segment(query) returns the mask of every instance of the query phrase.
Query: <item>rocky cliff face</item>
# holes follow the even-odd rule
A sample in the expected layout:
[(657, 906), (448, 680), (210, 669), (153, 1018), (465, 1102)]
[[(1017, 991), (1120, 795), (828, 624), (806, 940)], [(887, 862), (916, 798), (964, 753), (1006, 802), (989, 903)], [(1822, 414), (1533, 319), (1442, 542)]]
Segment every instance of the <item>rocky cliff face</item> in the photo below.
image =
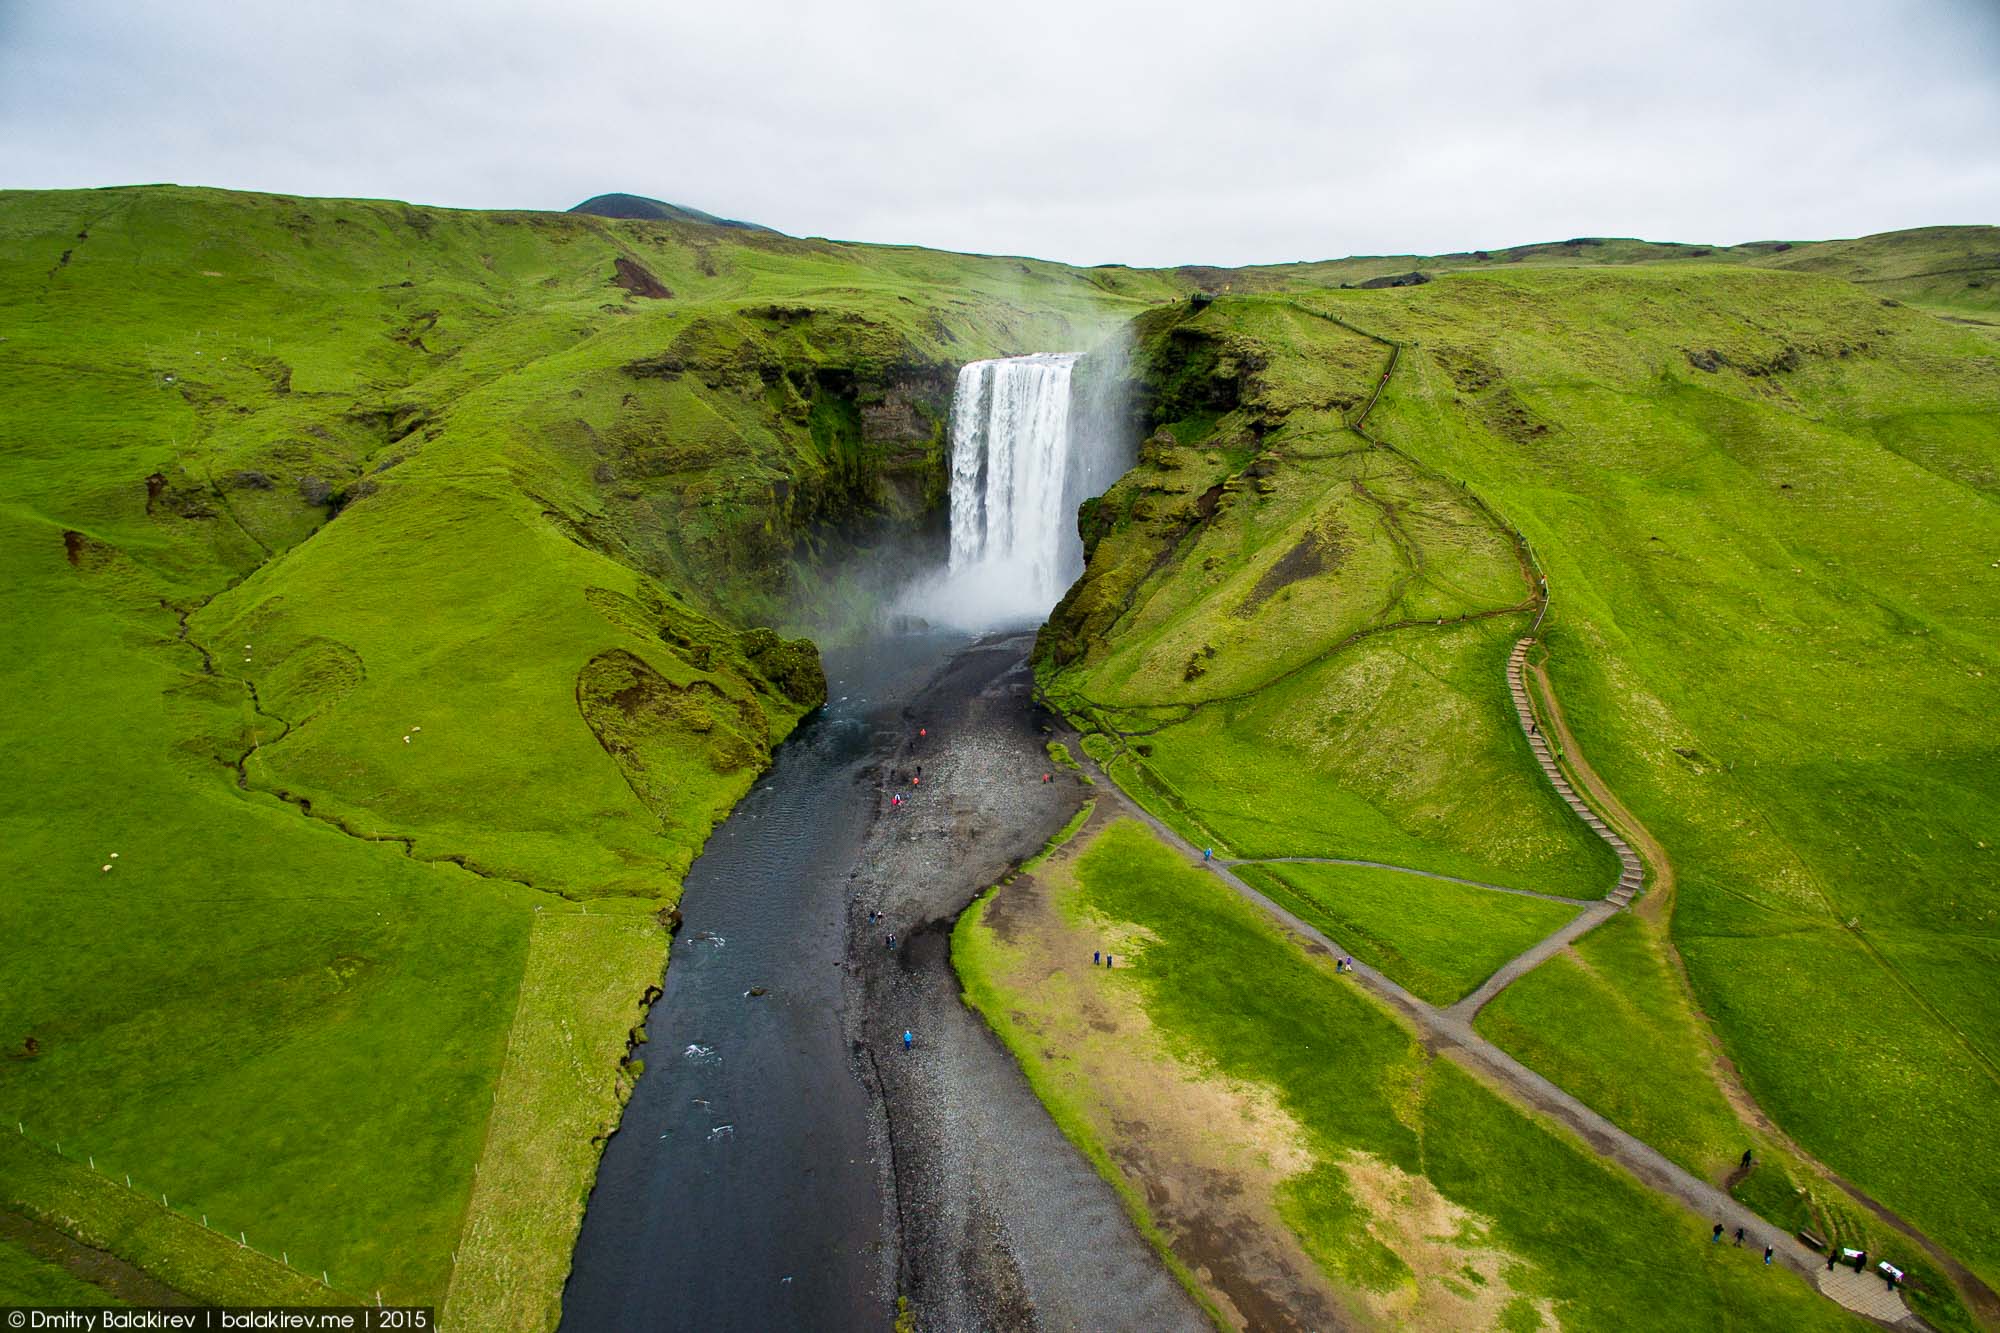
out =
[(609, 437), (600, 438), (595, 482), (615, 520), (602, 538), (638, 555), (648, 572), (666, 578), (678, 569), (716, 570), (736, 606), (777, 609), (800, 578), (869, 541), (941, 527), (947, 482), (946, 431), (956, 366), (865, 320), (802, 308), (747, 310), (740, 321), (700, 320), (661, 352), (627, 362), (624, 409)]
[[(1052, 612), (1038, 636), (1034, 657), (1038, 668), (1058, 668), (1083, 657), (1092, 644), (1101, 642), (1129, 607), (1143, 583), (1169, 561), (1186, 535), (1213, 512), (1223, 492), (1217, 450), (1254, 450), (1265, 418), (1236, 410), (1258, 396), (1257, 374), (1266, 363), (1257, 350), (1225, 327), (1202, 318), (1194, 307), (1179, 304), (1147, 313), (1133, 323), (1134, 341), (1129, 363), (1135, 416), (1143, 437), (1137, 464), (1104, 494), (1081, 505), (1078, 520), (1087, 569)], [(1100, 546), (1114, 533), (1120, 536), (1116, 551), (1099, 558)]]

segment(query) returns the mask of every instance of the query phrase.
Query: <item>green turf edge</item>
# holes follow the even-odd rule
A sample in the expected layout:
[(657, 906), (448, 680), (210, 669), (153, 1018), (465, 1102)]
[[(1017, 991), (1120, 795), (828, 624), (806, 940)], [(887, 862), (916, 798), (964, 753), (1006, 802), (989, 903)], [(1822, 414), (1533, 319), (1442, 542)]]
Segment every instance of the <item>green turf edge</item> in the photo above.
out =
[(1038, 853), (1022, 864), (1018, 873), (1029, 873), (1040, 866), (1072, 839), (1086, 824), (1095, 810), (1096, 802), (1093, 798), (1084, 801), (1078, 810)]
[(0, 1205), (66, 1233), (82, 1243), (117, 1255), (189, 1297), (217, 1304), (334, 1305), (358, 1303), (358, 1296), (321, 1284), (283, 1265), (278, 1257), (242, 1245), (187, 1216), (17, 1133), (0, 1136)]
[[(1180, 1285), (1219, 1329), (1230, 1326), (1185, 1263), (1178, 1258), (1138, 1192), (1120, 1172), (1094, 1134), (1080, 1105), (1046, 1078), (1035, 1061), (1035, 1044), (1008, 1018), (1009, 1008), (1003, 991), (990, 980), (991, 941), (982, 924), (985, 907), (1001, 886), (993, 886), (971, 902), (958, 918), (951, 936), (951, 962), (961, 985), (961, 1001), (978, 1014), (1013, 1057), (1034, 1094), (1068, 1141), (1080, 1151), (1117, 1195), (1133, 1223)], [(1041, 861), (1074, 835), (1091, 813), (1088, 804), (1035, 861)]]

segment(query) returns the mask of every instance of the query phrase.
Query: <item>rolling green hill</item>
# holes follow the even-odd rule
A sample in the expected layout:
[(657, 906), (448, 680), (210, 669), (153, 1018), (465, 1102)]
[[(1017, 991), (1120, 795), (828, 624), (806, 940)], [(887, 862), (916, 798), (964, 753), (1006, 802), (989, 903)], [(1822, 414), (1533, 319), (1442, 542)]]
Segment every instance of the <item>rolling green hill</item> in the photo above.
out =
[[(1666, 848), (1679, 888), (1643, 909), (1666, 928), (1600, 948), (1594, 941), (1520, 982), (1480, 1022), (1524, 1059), (1717, 1182), (1740, 1144), (1767, 1141), (1717, 1090), (1734, 1072), (1777, 1128), (1795, 1182), (1742, 1181), (1738, 1192), (1784, 1225), (1864, 1225), (1850, 1187), (1881, 1201), (1982, 1277), (2000, 1283), (1999, 998), (1990, 982), (2000, 931), (2000, 688), (2000, 508), (2000, 354), (1983, 334), (1879, 293), (1917, 278), (1890, 256), (1962, 245), (1967, 238), (1919, 233), (1818, 249), (1824, 263), (1482, 269), (1403, 288), (1234, 296), (1142, 316), (1138, 361), (1151, 392), (1152, 437), (1139, 466), (1083, 515), (1090, 566), (1042, 634), (1037, 665), (1046, 695), (1086, 725), (1118, 780), (1192, 840), (1236, 857), (1354, 857), (1570, 896), (1601, 893), (1613, 876), (1535, 771), (1508, 701), (1502, 661), (1536, 620), (1533, 583), (1546, 575), (1548, 670), (1594, 766)], [(1309, 880), (1314, 867), (1279, 867), (1273, 892), (1409, 986), (1446, 1003), (1492, 966), (1474, 962), (1535, 900), (1497, 897), (1480, 912), (1442, 911), (1440, 891), (1414, 876)]]
[(1208, 289), (1247, 292), (1359, 286), (1409, 274), (1429, 279), (1450, 272), (1504, 268), (1661, 265), (1695, 265), (1705, 269), (1738, 266), (1782, 269), (1838, 276), (1883, 295), (1965, 316), (2000, 313), (2000, 226), (1961, 226), (1913, 229), (1848, 240), (1810, 241), (1762, 241), (1726, 246), (1590, 237), (1452, 254), (1371, 256), (1230, 270), (1188, 267), (1177, 272)]
[[(1247, 270), (1154, 272), (805, 240), (696, 220), (497, 213), (157, 187), (0, 194), (0, 595), (9, 780), (0, 791), (0, 1124), (0, 1209), (120, 1258), (190, 1297), (437, 1303), (462, 1328), (548, 1324), (601, 1136), (628, 1090), (627, 1044), (667, 950), (665, 916), (702, 841), (825, 690), (800, 603), (849, 552), (937, 529), (952, 376), (969, 358), (1092, 344), (1129, 324), (1152, 422), (1138, 468), (1083, 515), (1092, 562), (1043, 635), (1038, 668), (1050, 696), (1104, 733), (1091, 744), (1164, 817), (1234, 856), (1354, 856), (1571, 898), (1601, 897), (1617, 864), (1537, 776), (1499, 675), (1549, 576), (1551, 671), (1599, 766), (1670, 847), (1682, 874), (1671, 938), (1743, 1079), (1802, 1147), (1996, 1278), (1992, 1179), (1923, 1163), (1994, 1146), (1992, 684), (1996, 345), (1985, 322), (1993, 236), (1977, 228), (1712, 253), (1629, 241)], [(1554, 914), (1533, 897), (1484, 904), (1391, 875), (1297, 870), (1279, 878), (1368, 930), (1381, 958), (1444, 999)], [(0, 1239), (0, 1296), (69, 1291), (61, 1271)], [(1551, 1077), (1617, 1085), (1632, 1053), (1592, 1045)], [(1723, 1143), (1707, 1102), (1673, 1142)], [(1413, 270), (1435, 278), (1412, 288), (1339, 290)], [(1560, 1012), (1575, 987), (1523, 997), (1528, 1014)]]
[(569, 212), (618, 219), (642, 219), (711, 224), (719, 227), (769, 231), (757, 224), (718, 217), (700, 210), (643, 196), (615, 192), (593, 196), (572, 207)]

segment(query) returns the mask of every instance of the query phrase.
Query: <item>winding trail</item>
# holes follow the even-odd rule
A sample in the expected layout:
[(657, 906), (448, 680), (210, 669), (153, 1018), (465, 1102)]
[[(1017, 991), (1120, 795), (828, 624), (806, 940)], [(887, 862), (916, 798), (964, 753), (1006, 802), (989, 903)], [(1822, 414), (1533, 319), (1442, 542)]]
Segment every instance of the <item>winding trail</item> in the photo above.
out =
[(1517, 718), (1544, 775), (1567, 805), (1618, 857), (1621, 873), (1616, 885), (1602, 902), (1592, 904), (1572, 920), (1502, 966), (1471, 993), (1448, 1008), (1447, 1013), (1468, 1023), (1494, 998), (1515, 981), (1629, 905), (1644, 883), (1644, 866), (1632, 848), (1576, 792), (1559, 766), (1535, 715), (1523, 676), (1533, 638), (1518, 640), (1508, 660), (1507, 679)]
[[(1822, 1256), (1792, 1236), (1775, 1231), (1768, 1222), (1712, 1184), (1698, 1178), (1478, 1034), (1460, 1004), (1444, 1010), (1428, 1004), (1368, 964), (1354, 960), (1351, 976), (1415, 1027), (1429, 1053), (1453, 1060), (1521, 1106), (1561, 1123), (1601, 1157), (1614, 1162), (1648, 1188), (1677, 1200), (1696, 1213), (1774, 1247), (1775, 1257), (1844, 1307), (1887, 1324), (1913, 1329), (1925, 1327), (1881, 1281), (1845, 1268), (1827, 1270)], [(1249, 886), (1227, 864), (1202, 859), (1201, 851), (1131, 798), (1088, 756), (1083, 760), (1115, 803), (1151, 829), (1156, 837), (1257, 906), (1308, 947), (1345, 958), (1347, 952), (1329, 936)], [(1622, 909), (1606, 902), (1580, 915), (1578, 922), (1597, 914), (1590, 926)], [(1590, 928), (1573, 922), (1549, 940)]]

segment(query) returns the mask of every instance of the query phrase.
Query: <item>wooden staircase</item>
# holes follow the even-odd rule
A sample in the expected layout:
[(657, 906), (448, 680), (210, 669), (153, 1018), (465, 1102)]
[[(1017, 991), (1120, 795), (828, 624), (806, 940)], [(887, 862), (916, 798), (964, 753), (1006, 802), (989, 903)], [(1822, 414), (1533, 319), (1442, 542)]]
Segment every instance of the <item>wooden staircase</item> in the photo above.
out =
[(1520, 724), (1542, 770), (1560, 797), (1617, 855), (1621, 869), (1617, 884), (1605, 900), (1620, 909), (1627, 905), (1644, 885), (1644, 865), (1627, 843), (1576, 793), (1556, 762), (1547, 737), (1541, 733), (1531, 708), (1524, 678), (1527, 654), (1533, 641), (1522, 638), (1514, 647), (1507, 667), (1508, 683)]

